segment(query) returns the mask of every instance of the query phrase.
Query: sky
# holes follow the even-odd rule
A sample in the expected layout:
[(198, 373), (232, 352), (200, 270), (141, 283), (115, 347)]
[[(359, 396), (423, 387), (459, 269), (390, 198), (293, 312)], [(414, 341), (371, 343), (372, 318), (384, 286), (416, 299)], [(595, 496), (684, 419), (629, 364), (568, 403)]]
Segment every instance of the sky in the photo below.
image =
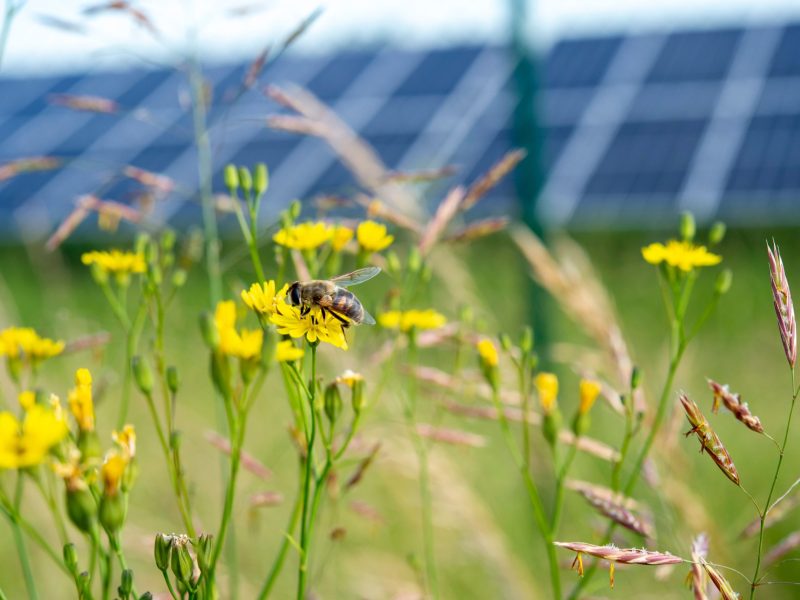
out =
[[(372, 46), (386, 42), (403, 47), (433, 47), (459, 43), (501, 43), (508, 37), (510, 0), (141, 0), (132, 4), (149, 16), (159, 34), (154, 36), (127, 15), (105, 11), (88, 17), (83, 11), (109, 0), (28, 0), (14, 20), (2, 66), (3, 73), (22, 74), (64, 72), (147, 64), (170, 65), (196, 50), (206, 62), (248, 61), (274, 41), (284, 39), (309, 15), (321, 7), (323, 13), (295, 45), (295, 52), (322, 53), (353, 46)], [(543, 50), (560, 38), (659, 29), (714, 27), (729, 24), (786, 22), (800, 19), (800, 2), (794, 0), (603, 0), (538, 0), (529, 2), (529, 16), (525, 26), (532, 44)], [(44, 24), (54, 18), (81, 28), (81, 32), (67, 31)], [(4, 7), (10, 0), (0, 0)]]

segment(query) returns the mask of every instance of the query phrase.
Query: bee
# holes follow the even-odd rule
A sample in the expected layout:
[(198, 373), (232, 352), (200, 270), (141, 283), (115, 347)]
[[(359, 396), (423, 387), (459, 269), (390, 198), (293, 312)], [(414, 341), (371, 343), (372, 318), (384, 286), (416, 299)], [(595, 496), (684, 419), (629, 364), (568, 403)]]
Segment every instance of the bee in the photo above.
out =
[(381, 268), (372, 266), (364, 268), (326, 280), (315, 280), (304, 282), (296, 281), (289, 286), (287, 293), (289, 304), (301, 307), (301, 315), (306, 316), (313, 306), (319, 307), (324, 316), (326, 312), (329, 313), (342, 323), (342, 327), (348, 327), (352, 324), (375, 324), (375, 320), (363, 307), (358, 299), (347, 287), (362, 283), (371, 279), (380, 273)]

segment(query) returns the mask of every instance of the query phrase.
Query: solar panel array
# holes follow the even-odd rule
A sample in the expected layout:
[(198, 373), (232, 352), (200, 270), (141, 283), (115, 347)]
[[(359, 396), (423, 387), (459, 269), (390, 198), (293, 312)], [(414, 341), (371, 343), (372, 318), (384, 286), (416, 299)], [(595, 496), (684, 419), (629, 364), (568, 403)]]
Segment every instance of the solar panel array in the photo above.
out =
[[(648, 226), (690, 208), (703, 220), (720, 217), (737, 224), (800, 221), (800, 33), (800, 25), (564, 40), (542, 59), (540, 107), (546, 180), (537, 210), (546, 225), (582, 227)], [(209, 113), (216, 191), (223, 191), (221, 170), (229, 161), (239, 164), (268, 163), (271, 173), (269, 209), (273, 212), (294, 198), (308, 199), (319, 193), (351, 194), (358, 186), (321, 140), (269, 130), (264, 117), (279, 110), (260, 93), (264, 84), (294, 82), (311, 90), (372, 144), (390, 169), (430, 169), (454, 163), (460, 170), (453, 179), (431, 185), (427, 192), (433, 202), (454, 182), (471, 181), (511, 148), (515, 95), (511, 79), (513, 59), (506, 48), (474, 46), (415, 52), (387, 49), (315, 57), (287, 55), (265, 69), (255, 87), (233, 103), (227, 102), (241, 85), (248, 66), (216, 67), (205, 73), (216, 99)], [(57, 156), (65, 162), (58, 170), (25, 172), (0, 182), (0, 231), (6, 239), (21, 228), (45, 236), (72, 210), (77, 197), (85, 193), (128, 203), (140, 184), (119, 175), (125, 164), (164, 174), (176, 182), (176, 191), (156, 205), (156, 218), (180, 222), (197, 218), (197, 161), (184, 72), (140, 71), (0, 81), (0, 165), (22, 157)], [(52, 102), (57, 94), (101, 96), (115, 101), (122, 108), (114, 114), (79, 112)], [(517, 210), (511, 180), (500, 185), (482, 210), (501, 214)]]

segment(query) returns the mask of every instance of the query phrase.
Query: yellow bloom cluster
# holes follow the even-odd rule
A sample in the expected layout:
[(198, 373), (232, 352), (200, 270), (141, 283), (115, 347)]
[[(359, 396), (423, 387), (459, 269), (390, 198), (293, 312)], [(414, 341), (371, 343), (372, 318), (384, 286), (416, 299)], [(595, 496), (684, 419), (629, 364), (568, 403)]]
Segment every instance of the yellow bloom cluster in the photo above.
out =
[(590, 411), (596, 399), (602, 390), (601, 386), (597, 381), (582, 379), (579, 384), (579, 414), (584, 415)]
[[(241, 291), (241, 297), (245, 304), (251, 309), (260, 314), (273, 314), (275, 310), (276, 296), (276, 283), (272, 280), (263, 282), (263, 284), (253, 283), (248, 290)], [(284, 296), (286, 287), (281, 292)]]
[(121, 453), (115, 450), (111, 450), (106, 455), (100, 470), (100, 474), (103, 484), (104, 494), (107, 496), (114, 496), (119, 492), (121, 480), (130, 461)]
[(59, 355), (63, 350), (65, 345), (63, 341), (55, 341), (51, 339), (42, 337), (32, 328), (9, 327), (0, 331), (0, 356), (4, 355), (14, 360), (23, 356), (33, 361), (39, 361)]
[(348, 227), (342, 225), (338, 225), (334, 227), (332, 234), (331, 243), (332, 249), (336, 252), (340, 252), (354, 236), (353, 230)]
[(478, 352), (483, 363), (490, 367), (497, 367), (499, 363), (499, 358), (497, 348), (491, 339), (483, 338), (478, 342), (477, 347)]
[(371, 220), (367, 220), (358, 225), (356, 234), (357, 240), (360, 246), (364, 251), (372, 253), (381, 251), (391, 245), (394, 240), (394, 236), (388, 235), (386, 226)]
[(93, 265), (97, 265), (103, 272), (115, 275), (118, 277), (124, 277), (133, 273), (144, 273), (146, 266), (143, 254), (131, 252), (125, 252), (115, 249), (110, 251), (92, 251), (83, 254), (81, 258), (83, 264), (88, 266)]
[(299, 250), (312, 250), (318, 248), (333, 238), (334, 228), (330, 225), (321, 221), (315, 222), (307, 222), (280, 229), (272, 238), (275, 243), (288, 248)]
[(263, 333), (262, 329), (254, 330), (243, 329), (238, 332), (235, 327), (236, 319), (236, 307), (234, 301), (222, 301), (217, 304), (215, 315), (215, 324), (220, 340), (220, 351), (224, 354), (237, 357), (243, 360), (253, 360), (260, 356), (263, 343)]
[(295, 346), (291, 340), (283, 340), (277, 344), (275, 359), (279, 362), (292, 362), (301, 359), (304, 355), (304, 350)]
[(88, 369), (81, 368), (76, 371), (75, 378), (76, 387), (69, 392), (68, 399), (70, 409), (81, 431), (93, 431), (95, 427), (95, 422), (92, 392), (92, 376)]
[(347, 351), (348, 347), (343, 324), (328, 311), (323, 312), (319, 307), (313, 306), (306, 315), (301, 315), (300, 308), (286, 303), (283, 297), (279, 296), (274, 314), (270, 317), (270, 321), (277, 326), (278, 334), (289, 335), (294, 338), (300, 338), (305, 337), (309, 343), (324, 342)]
[(413, 310), (401, 311), (395, 310), (386, 312), (379, 315), (378, 322), (382, 327), (389, 329), (399, 329), (405, 332), (415, 329), (419, 330), (440, 328), (446, 324), (446, 319), (443, 315), (432, 309), (422, 310)]
[(656, 265), (664, 262), (685, 272), (691, 271), (696, 267), (712, 266), (721, 262), (722, 257), (708, 251), (705, 246), (698, 246), (686, 241), (669, 240), (666, 245), (659, 243), (653, 243), (642, 249), (642, 255), (646, 262)]
[(68, 429), (65, 420), (61, 418), (52, 410), (46, 407), (34, 404), (26, 412), (21, 423), (11, 412), (0, 412), (0, 469), (15, 469), (31, 467), (41, 463), (51, 448), (58, 443), (67, 435)]
[(545, 414), (550, 414), (556, 407), (559, 385), (558, 379), (555, 374), (542, 372), (537, 375), (534, 380), (534, 384), (537, 390), (541, 406)]

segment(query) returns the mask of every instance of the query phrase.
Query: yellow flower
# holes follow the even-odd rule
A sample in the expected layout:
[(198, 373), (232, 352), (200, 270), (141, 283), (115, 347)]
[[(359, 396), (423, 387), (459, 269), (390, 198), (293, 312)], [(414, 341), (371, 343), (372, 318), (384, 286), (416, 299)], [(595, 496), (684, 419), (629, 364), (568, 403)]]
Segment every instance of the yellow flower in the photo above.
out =
[(26, 413), (21, 424), (11, 412), (0, 412), (0, 469), (14, 469), (32, 467), (42, 462), (50, 449), (67, 435), (68, 430), (65, 422), (58, 419), (52, 410), (40, 405), (34, 405)]
[(236, 306), (234, 302), (229, 300), (230, 301), (221, 301), (217, 303), (215, 314), (215, 325), (217, 330), (221, 335), (223, 331), (235, 329), (236, 317)]
[(433, 309), (421, 310), (412, 309), (405, 311), (389, 311), (379, 315), (378, 321), (381, 326), (388, 329), (399, 329), (406, 332), (413, 328), (418, 330), (439, 328), (446, 324), (446, 318), (442, 315)]
[(277, 344), (276, 353), (276, 360), (279, 362), (292, 362), (301, 359), (304, 355), (304, 350), (301, 348), (297, 348), (291, 340), (283, 340)]
[(253, 283), (248, 290), (241, 291), (241, 297), (245, 304), (251, 309), (260, 314), (272, 314), (275, 308), (276, 294), (276, 283), (272, 280), (263, 282), (263, 284)]
[(358, 242), (362, 249), (368, 252), (378, 252), (388, 247), (394, 240), (394, 236), (387, 234), (386, 226), (370, 220), (366, 220), (358, 225), (356, 235)]
[(5, 355), (11, 358), (19, 358), (23, 355), (29, 359), (35, 361), (42, 360), (59, 355), (63, 350), (65, 345), (63, 341), (57, 341), (39, 336), (37, 332), (31, 328), (10, 327), (0, 331), (0, 355)]
[(237, 331), (235, 327), (236, 317), (236, 304), (232, 301), (222, 301), (217, 304), (215, 315), (215, 324), (220, 340), (219, 350), (224, 354), (246, 360), (254, 359), (260, 356), (263, 343), (263, 330), (243, 330)]
[(125, 457), (115, 450), (111, 450), (106, 455), (100, 471), (103, 484), (104, 494), (107, 496), (115, 496), (119, 490), (121, 480), (129, 461)]
[(79, 428), (83, 431), (93, 431), (95, 426), (92, 392), (92, 379), (89, 370), (85, 368), (81, 368), (76, 371), (75, 379), (76, 387), (69, 392), (68, 399), (70, 409), (78, 424)]
[(125, 458), (129, 460), (135, 457), (136, 451), (136, 435), (134, 427), (130, 424), (126, 424), (121, 431), (114, 430), (112, 433), (112, 440), (119, 445)]
[(497, 367), (499, 363), (499, 358), (497, 349), (494, 343), (489, 338), (482, 338), (477, 345), (477, 349), (483, 363), (490, 367)]
[(263, 342), (263, 329), (252, 330), (242, 329), (239, 334), (239, 344), (234, 355), (244, 360), (252, 360), (258, 358), (261, 354)]
[(273, 237), (273, 241), (277, 244), (293, 249), (302, 250), (311, 250), (315, 249), (329, 241), (333, 235), (333, 228), (329, 225), (321, 221), (316, 222), (308, 222), (281, 229)]
[(653, 243), (642, 249), (642, 255), (646, 262), (656, 265), (665, 261), (670, 265), (686, 272), (690, 271), (696, 267), (712, 266), (717, 264), (722, 260), (721, 256), (709, 252), (705, 246), (696, 246), (689, 242), (684, 241), (670, 240), (666, 245), (659, 243)]
[(85, 476), (83, 467), (81, 464), (81, 452), (73, 446), (69, 451), (67, 458), (67, 462), (54, 462), (52, 465), (53, 470), (56, 475), (65, 481), (66, 486), (69, 491), (88, 490), (88, 485)]
[(550, 414), (555, 408), (557, 400), (559, 385), (556, 375), (544, 372), (537, 375), (534, 380), (534, 384), (537, 390), (542, 408), (545, 414)]
[(584, 415), (589, 412), (601, 391), (601, 386), (597, 381), (582, 379), (579, 384), (579, 414)]
[(348, 369), (335, 379), (335, 383), (343, 384), (352, 389), (358, 382), (364, 381), (364, 376), (349, 369)]
[(96, 265), (102, 272), (115, 275), (119, 280), (125, 280), (127, 276), (133, 273), (144, 273), (146, 266), (143, 253), (123, 252), (116, 249), (109, 251), (92, 251), (83, 254), (81, 258), (83, 264), (88, 266), (92, 265)]
[(277, 325), (278, 334), (287, 335), (296, 338), (305, 337), (311, 344), (318, 341), (325, 342), (345, 350), (348, 348), (342, 323), (327, 310), (324, 315), (318, 306), (312, 306), (311, 310), (303, 317), (300, 313), (300, 308), (287, 304), (282, 298), (276, 305), (276, 311), (270, 318), (271, 322)]
[(19, 393), (18, 399), (20, 406), (26, 411), (36, 404), (36, 396), (35, 392), (28, 390)]
[(336, 252), (340, 252), (354, 236), (353, 230), (348, 227), (341, 225), (334, 226), (331, 243), (332, 249)]

